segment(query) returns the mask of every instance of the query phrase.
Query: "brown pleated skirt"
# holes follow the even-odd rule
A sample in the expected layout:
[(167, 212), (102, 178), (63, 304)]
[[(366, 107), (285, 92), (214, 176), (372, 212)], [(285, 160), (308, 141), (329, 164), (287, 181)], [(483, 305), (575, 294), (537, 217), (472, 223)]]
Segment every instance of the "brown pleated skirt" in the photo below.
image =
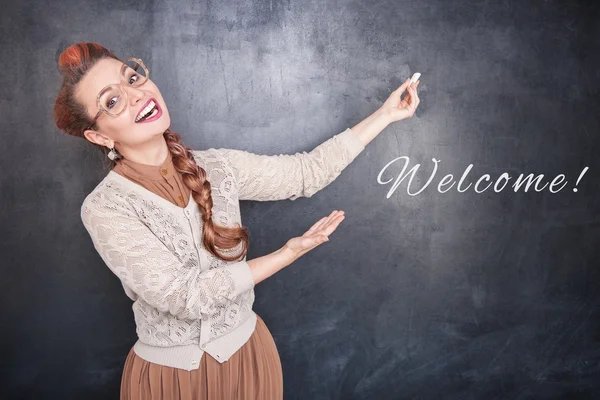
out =
[(283, 377), (280, 359), (274, 340), (264, 321), (257, 315), (256, 329), (246, 343), (228, 360), (221, 364), (206, 352), (202, 356), (199, 368), (191, 371), (156, 364), (142, 359), (131, 349), (126, 359), (122, 376), (120, 395), (120, 400), (208, 400), (212, 399), (225, 400), (233, 399), (248, 400), (283, 400)]

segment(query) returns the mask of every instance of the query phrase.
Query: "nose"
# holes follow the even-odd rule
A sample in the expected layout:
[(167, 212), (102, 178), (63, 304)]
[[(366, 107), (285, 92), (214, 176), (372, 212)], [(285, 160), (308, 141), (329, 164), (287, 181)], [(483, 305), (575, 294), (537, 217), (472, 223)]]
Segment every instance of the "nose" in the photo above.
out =
[(143, 100), (145, 96), (143, 91), (140, 89), (135, 87), (129, 86), (124, 89), (127, 91), (127, 96), (129, 100), (130, 106), (134, 106), (138, 104), (141, 100)]

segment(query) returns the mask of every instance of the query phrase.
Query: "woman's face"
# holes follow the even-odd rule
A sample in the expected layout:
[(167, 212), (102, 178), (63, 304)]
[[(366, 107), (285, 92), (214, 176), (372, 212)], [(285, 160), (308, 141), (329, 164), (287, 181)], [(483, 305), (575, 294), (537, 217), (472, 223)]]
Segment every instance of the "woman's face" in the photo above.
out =
[[(124, 82), (122, 88), (127, 94), (127, 100), (124, 111), (119, 115), (114, 117), (104, 113), (97, 120), (98, 130), (85, 130), (85, 136), (89, 141), (111, 148), (116, 144), (124, 148), (136, 148), (162, 137), (163, 132), (170, 126), (170, 117), (164, 100), (158, 88), (149, 78), (142, 86), (134, 87)], [(103, 58), (93, 66), (79, 83), (75, 92), (75, 96), (86, 108), (89, 117), (94, 118), (98, 111), (97, 97), (104, 87), (110, 84), (117, 84), (121, 82), (120, 73), (123, 63), (113, 58)], [(150, 98), (154, 99), (162, 111), (162, 115), (157, 120), (146, 122), (135, 122), (137, 116), (147, 103)]]

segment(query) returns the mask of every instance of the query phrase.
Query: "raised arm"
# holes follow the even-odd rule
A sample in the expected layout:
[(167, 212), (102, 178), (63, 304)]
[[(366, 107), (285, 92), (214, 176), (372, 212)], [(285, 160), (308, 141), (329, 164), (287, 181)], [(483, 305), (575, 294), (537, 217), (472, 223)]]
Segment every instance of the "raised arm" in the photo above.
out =
[(249, 265), (243, 261), (204, 271), (191, 259), (184, 263), (132, 212), (118, 203), (96, 193), (88, 196), (84, 201), (81, 208), (81, 219), (90, 236), (97, 251), (108, 267), (121, 281), (123, 285), (129, 288), (147, 303), (163, 312), (167, 312), (184, 319), (197, 319), (215, 312), (217, 306), (232, 300), (255, 285)]
[(288, 199), (293, 200), (299, 197), (309, 197), (325, 187), (337, 178), (345, 167), (349, 165), (366, 146), (349, 128), (344, 131), (332, 137), (319, 145), (310, 152), (303, 152), (294, 154), (266, 155), (258, 155), (243, 150), (219, 148), (215, 149), (228, 163), (232, 168), (238, 184), (239, 194), (239, 200), (250, 200), (263, 201)]

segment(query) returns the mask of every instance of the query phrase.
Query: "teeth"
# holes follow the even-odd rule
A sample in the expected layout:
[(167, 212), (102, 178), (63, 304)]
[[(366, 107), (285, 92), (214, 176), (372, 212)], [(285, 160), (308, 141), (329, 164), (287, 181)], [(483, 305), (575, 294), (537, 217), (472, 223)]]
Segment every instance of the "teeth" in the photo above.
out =
[(155, 103), (156, 102), (152, 101), (148, 104), (148, 106), (143, 109), (138, 115), (135, 121), (137, 122), (140, 120), (155, 107)]

